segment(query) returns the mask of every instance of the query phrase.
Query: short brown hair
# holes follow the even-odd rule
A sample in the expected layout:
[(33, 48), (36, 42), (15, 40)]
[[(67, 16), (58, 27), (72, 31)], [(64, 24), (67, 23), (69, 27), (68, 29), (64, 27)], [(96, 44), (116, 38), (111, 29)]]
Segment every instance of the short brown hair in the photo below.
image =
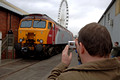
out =
[(107, 28), (97, 23), (91, 23), (89, 24), (88, 24), (79, 31), (78, 43), (79, 42), (81, 42), (84, 46), (85, 48), (91, 56), (94, 56), (105, 57), (109, 55), (111, 51), (112, 47), (112, 43), (110, 35), (107, 29), (105, 29)]
[(115, 42), (115, 44), (119, 45), (119, 42)]

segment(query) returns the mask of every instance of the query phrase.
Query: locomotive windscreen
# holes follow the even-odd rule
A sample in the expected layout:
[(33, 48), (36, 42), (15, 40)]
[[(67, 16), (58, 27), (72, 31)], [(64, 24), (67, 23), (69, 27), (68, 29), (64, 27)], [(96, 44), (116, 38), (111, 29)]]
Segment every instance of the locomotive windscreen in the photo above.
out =
[(19, 27), (24, 28), (31, 28), (29, 27), (38, 28), (46, 28), (46, 21), (38, 20), (34, 20), (33, 25), (32, 24), (32, 20), (25, 20), (21, 22), (21, 26)]
[(46, 21), (36, 20), (35, 20), (33, 24), (33, 28), (45, 28), (46, 26)]
[(21, 24), (21, 26), (19, 27), (24, 28), (30, 28), (32, 25), (32, 20), (25, 20), (27, 21), (22, 21)]

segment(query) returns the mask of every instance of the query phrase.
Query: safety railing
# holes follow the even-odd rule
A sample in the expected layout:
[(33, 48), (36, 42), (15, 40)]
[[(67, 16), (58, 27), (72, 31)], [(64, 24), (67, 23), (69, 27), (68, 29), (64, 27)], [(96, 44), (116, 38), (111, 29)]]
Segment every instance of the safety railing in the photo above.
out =
[(12, 51), (12, 56), (13, 54), (12, 59), (14, 56), (14, 35), (12, 34), (7, 34), (5, 38), (3, 39), (2, 40), (2, 44), (1, 53), (5, 52), (6, 54), (6, 58), (8, 58), (10, 54), (8, 54), (9, 50)]
[(7, 55), (8, 51), (8, 36), (6, 36), (6, 37), (2, 39), (2, 46), (1, 53), (3, 53), (5, 51)]

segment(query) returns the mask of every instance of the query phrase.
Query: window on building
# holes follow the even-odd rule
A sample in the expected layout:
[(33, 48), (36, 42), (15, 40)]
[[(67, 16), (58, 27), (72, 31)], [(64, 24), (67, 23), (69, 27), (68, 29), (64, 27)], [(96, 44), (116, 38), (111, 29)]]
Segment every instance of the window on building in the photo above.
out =
[(116, 0), (116, 8), (115, 15), (117, 16), (120, 12), (120, 0)]
[(110, 12), (108, 15), (108, 21), (110, 21)]

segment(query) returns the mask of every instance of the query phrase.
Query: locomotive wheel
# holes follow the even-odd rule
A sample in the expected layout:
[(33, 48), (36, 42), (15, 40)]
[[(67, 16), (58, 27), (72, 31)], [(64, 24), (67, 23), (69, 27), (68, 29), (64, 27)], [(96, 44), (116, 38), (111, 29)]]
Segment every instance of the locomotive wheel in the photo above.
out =
[(15, 50), (16, 58), (21, 58), (23, 56), (20, 50)]
[(54, 47), (51, 47), (50, 49), (49, 47), (48, 56), (50, 56), (50, 57), (54, 55), (53, 51)]
[(20, 51), (21, 49), (21, 44), (17, 43), (16, 45), (15, 43), (15, 50)]
[(21, 45), (18, 43), (16, 44), (15, 45), (15, 50), (16, 58), (18, 58), (22, 57), (21, 49)]
[(36, 46), (36, 52), (41, 52), (43, 47), (41, 47), (43, 46), (39, 44), (37, 45)]

